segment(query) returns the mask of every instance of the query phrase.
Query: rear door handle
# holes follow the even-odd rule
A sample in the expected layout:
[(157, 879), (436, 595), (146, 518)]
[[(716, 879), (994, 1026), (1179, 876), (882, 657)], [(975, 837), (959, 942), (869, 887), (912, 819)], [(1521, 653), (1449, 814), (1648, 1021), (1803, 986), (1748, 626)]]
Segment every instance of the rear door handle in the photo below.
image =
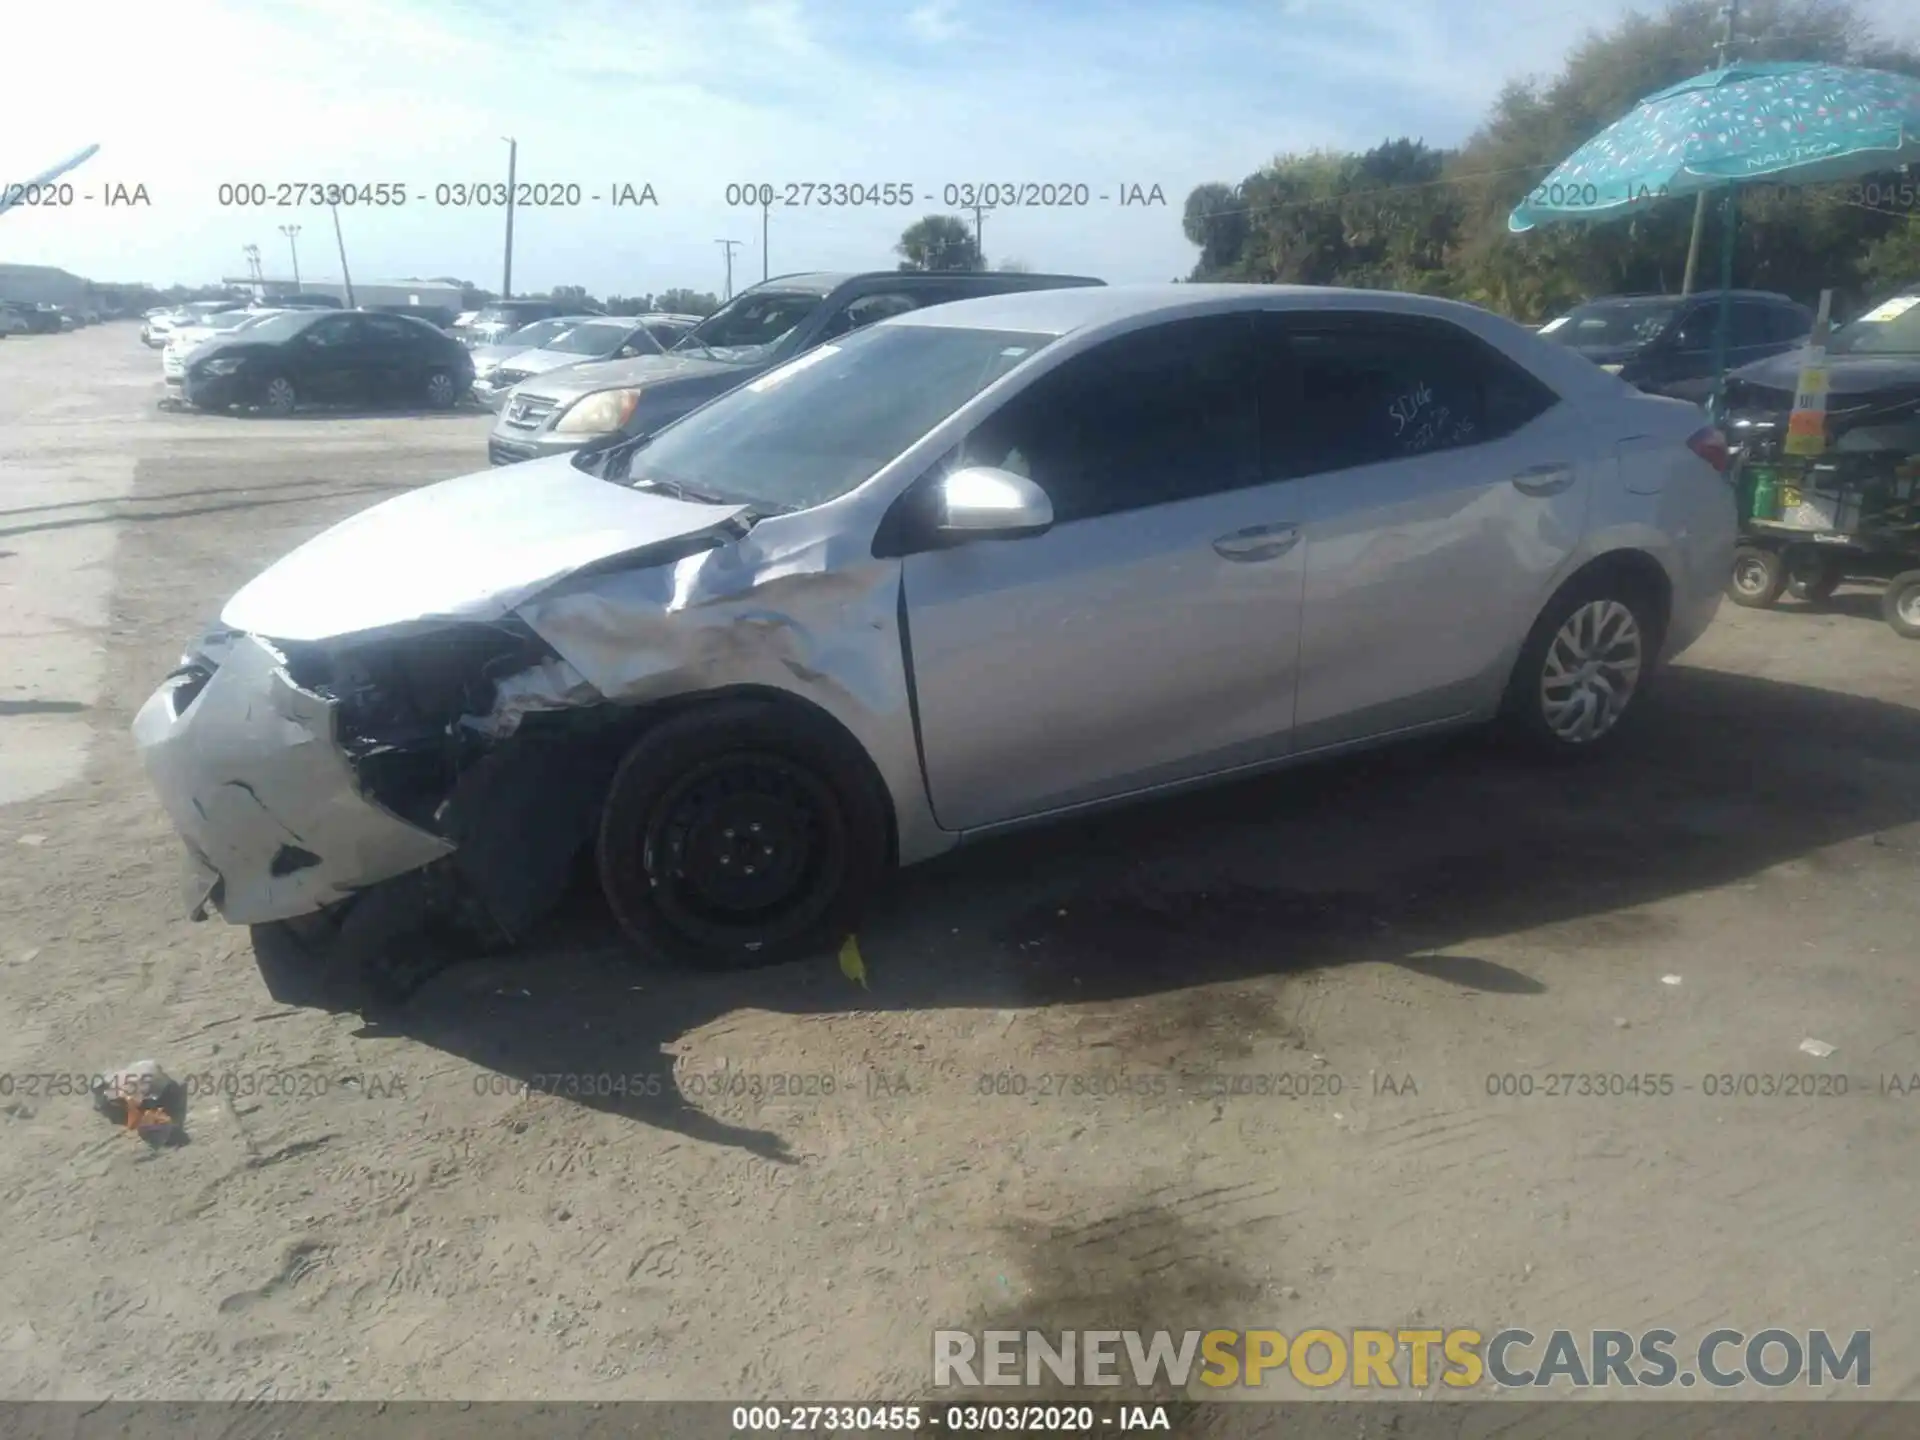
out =
[(1299, 542), (1300, 532), (1298, 525), (1283, 522), (1245, 528), (1220, 537), (1213, 542), (1213, 548), (1222, 558), (1239, 563), (1254, 563), (1280, 557), (1292, 549)]
[(1549, 496), (1561, 493), (1572, 485), (1576, 477), (1575, 469), (1571, 465), (1555, 463), (1531, 467), (1512, 476), (1511, 483), (1524, 494), (1535, 496)]

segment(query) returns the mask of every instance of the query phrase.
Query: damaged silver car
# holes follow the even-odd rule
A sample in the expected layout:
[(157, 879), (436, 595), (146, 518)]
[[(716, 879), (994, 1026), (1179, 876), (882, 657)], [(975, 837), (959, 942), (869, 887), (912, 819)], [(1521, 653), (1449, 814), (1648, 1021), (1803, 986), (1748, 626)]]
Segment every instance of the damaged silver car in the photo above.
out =
[(1694, 642), (1717, 607), (1734, 540), (1723, 443), (1692, 407), (1639, 394), (1576, 356), (1476, 308), (1405, 295), (1280, 287), (1156, 286), (1039, 291), (965, 301), (892, 318), (806, 353), (663, 428), (606, 451), (494, 469), (395, 497), (323, 533), (247, 584), (142, 709), (133, 728), (147, 769), (190, 854), (195, 906), (250, 925), (404, 908), (508, 944), (528, 933), (590, 856), (617, 922), (644, 952), (715, 966), (771, 962), (839, 941), (887, 870), (1011, 826), (1425, 731), (1500, 718), (1537, 745), (1580, 753), (1610, 742), (1657, 662)]

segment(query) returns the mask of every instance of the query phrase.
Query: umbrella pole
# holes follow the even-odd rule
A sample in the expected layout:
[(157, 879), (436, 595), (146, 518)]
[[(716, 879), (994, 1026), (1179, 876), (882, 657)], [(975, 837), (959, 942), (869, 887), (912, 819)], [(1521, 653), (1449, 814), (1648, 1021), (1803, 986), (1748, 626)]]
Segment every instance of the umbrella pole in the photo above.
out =
[(1724, 399), (1729, 332), (1732, 312), (1732, 295), (1737, 209), (1737, 186), (1730, 184), (1725, 192), (1722, 204), (1722, 224), (1718, 310), (1715, 331), (1713, 364), (1714, 382), (1708, 409), (1710, 418), (1719, 423), (1724, 417)]

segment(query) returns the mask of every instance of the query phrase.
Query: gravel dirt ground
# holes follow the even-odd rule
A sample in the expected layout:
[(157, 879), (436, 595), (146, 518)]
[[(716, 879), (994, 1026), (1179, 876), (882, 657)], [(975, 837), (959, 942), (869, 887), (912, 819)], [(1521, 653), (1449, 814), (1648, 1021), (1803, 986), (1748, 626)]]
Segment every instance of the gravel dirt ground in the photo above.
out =
[[(850, 983), (831, 959), (724, 979), (661, 974), (628, 959), (588, 891), (521, 954), (458, 966), (379, 1019), (271, 994), (246, 931), (181, 915), (174, 836), (139, 772), (127, 725), (187, 640), (254, 571), (326, 525), (388, 494), (483, 465), (486, 419), (476, 415), (245, 419), (160, 413), (158, 358), (122, 325), (0, 343), (0, 1081), (1, 1395), (7, 1398), (905, 1398), (927, 1393), (932, 1329), (1456, 1326), (1872, 1329), (1874, 1398), (1920, 1398), (1919, 1096), (1897, 1093), (1920, 1069), (1920, 650), (1874, 618), (1871, 591), (1846, 589), (1826, 611), (1725, 612), (1649, 698), (1636, 735), (1598, 766), (1542, 773), (1467, 738), (1247, 783), (980, 848), (902, 875), (862, 936), (871, 988)], [(196, 1082), (184, 1146), (150, 1152), (53, 1080), (147, 1057)], [(1597, 1077), (1600, 1094), (1548, 1095), (1550, 1073)], [(1604, 1093), (1639, 1075), (1673, 1076), (1670, 1094)], [(1816, 1095), (1777, 1094), (1790, 1076), (1827, 1076)]]

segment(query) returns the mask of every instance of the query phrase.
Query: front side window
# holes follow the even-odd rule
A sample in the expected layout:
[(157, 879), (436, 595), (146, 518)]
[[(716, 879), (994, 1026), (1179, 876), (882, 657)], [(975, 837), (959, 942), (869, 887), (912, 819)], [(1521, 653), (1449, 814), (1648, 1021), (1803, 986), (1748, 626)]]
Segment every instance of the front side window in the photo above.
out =
[(744, 384), (661, 431), (632, 453), (624, 476), (630, 484), (680, 490), (694, 496), (782, 511), (810, 508), (847, 493), (877, 473), (975, 395), (1044, 348), (1053, 336), (911, 325), (868, 329), (820, 346)]
[(356, 327), (352, 318), (341, 316), (327, 318), (308, 326), (304, 338), (306, 343), (319, 348), (338, 349), (353, 343), (357, 336)]
[(1163, 504), (1258, 483), (1259, 433), (1250, 318), (1243, 314), (1175, 320), (1123, 335), (1076, 357), (1016, 396), (966, 439), (958, 463), (1002, 468), (1027, 477), (1047, 493), (1058, 524)]

